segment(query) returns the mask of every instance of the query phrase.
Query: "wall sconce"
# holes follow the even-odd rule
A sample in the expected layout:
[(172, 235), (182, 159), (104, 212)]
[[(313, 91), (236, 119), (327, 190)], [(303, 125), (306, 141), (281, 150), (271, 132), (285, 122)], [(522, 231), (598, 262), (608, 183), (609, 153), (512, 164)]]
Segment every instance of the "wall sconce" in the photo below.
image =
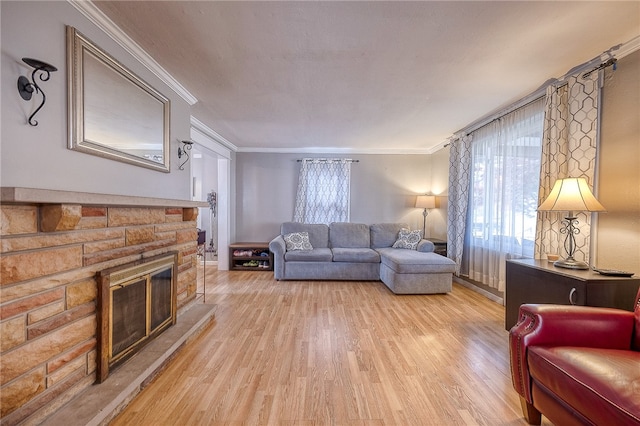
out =
[(418, 195), (416, 198), (415, 208), (423, 208), (423, 237), (425, 237), (426, 229), (426, 220), (428, 213), (429, 215), (428, 209), (435, 208), (436, 197), (432, 195)]
[(184, 140), (180, 142), (184, 145), (182, 147), (178, 147), (178, 158), (180, 159), (184, 156), (186, 156), (186, 159), (180, 164), (179, 169), (180, 170), (184, 170), (184, 166), (189, 160), (189, 156), (188, 152), (192, 149), (193, 142), (188, 140)]
[(38, 108), (32, 113), (27, 122), (32, 126), (37, 126), (38, 122), (32, 118), (45, 105), (46, 97), (44, 93), (36, 82), (36, 73), (39, 73), (38, 78), (42, 81), (48, 81), (50, 77), (50, 73), (57, 71), (57, 68), (51, 65), (36, 59), (28, 58), (22, 58), (23, 62), (34, 68), (31, 78), (31, 82), (26, 76), (20, 76), (17, 83), (18, 90), (21, 97), (27, 101), (31, 99), (34, 91), (42, 95), (42, 102)]

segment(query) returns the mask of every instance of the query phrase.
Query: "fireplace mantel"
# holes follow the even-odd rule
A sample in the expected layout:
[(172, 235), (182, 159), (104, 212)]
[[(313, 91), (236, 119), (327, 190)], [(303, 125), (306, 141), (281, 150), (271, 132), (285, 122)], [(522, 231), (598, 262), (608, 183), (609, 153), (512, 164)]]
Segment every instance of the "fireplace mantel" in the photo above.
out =
[(201, 207), (209, 207), (206, 202), (172, 199), (108, 194), (81, 192), (58, 190), (42, 189), (18, 187), (0, 187), (0, 202), (4, 203), (57, 204), (79, 204), (84, 205), (146, 207), (173, 207), (178, 208)]

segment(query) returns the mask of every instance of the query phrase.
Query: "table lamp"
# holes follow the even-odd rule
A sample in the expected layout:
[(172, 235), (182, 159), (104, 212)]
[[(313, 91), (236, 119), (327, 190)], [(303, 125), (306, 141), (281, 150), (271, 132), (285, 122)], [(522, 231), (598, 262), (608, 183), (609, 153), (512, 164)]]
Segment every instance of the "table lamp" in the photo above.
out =
[(428, 213), (429, 215), (428, 209), (435, 208), (435, 196), (431, 195), (418, 195), (416, 199), (415, 208), (423, 208), (423, 238), (426, 237), (426, 220)]
[(554, 266), (571, 269), (589, 269), (588, 264), (584, 262), (575, 260), (574, 255), (576, 248), (575, 235), (580, 234), (580, 229), (576, 228), (577, 220), (573, 213), (577, 211), (602, 212), (606, 210), (593, 195), (585, 179), (583, 178), (565, 178), (556, 180), (556, 181), (549, 195), (538, 208), (538, 211), (564, 211), (568, 212), (564, 220), (565, 226), (560, 232), (566, 234), (564, 246), (567, 253), (567, 258), (554, 261)]

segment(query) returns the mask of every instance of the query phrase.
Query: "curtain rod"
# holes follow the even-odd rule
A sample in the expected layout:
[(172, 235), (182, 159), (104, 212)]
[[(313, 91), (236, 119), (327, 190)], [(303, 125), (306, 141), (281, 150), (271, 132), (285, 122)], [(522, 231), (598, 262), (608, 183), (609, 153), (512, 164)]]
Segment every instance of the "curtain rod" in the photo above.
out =
[[(330, 159), (326, 158), (308, 158), (309, 160), (320, 161), (318, 162), (336, 161), (340, 161), (344, 160), (349, 162), (358, 163), (360, 160), (349, 159), (339, 158)], [(301, 162), (305, 160), (303, 159), (298, 159), (297, 162)]]
[(544, 87), (512, 104), (506, 108), (504, 108), (498, 112), (475, 122), (463, 129), (455, 133), (458, 134), (462, 132), (466, 134), (470, 134), (502, 117), (528, 105), (538, 100), (544, 96), (546, 91), (546, 87)]
[(589, 71), (583, 74), (582, 77), (586, 79), (587, 78), (594, 72), (605, 68), (609, 66), (613, 66), (613, 70), (616, 70), (616, 65), (617, 59), (615, 58), (610, 58), (610, 59), (606, 61), (595, 67)]

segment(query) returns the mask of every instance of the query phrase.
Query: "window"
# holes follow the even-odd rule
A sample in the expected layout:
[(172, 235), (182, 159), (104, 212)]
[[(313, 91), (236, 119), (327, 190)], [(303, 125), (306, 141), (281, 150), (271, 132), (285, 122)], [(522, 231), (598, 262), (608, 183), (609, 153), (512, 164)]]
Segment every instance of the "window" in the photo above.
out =
[(533, 257), (539, 184), (544, 99), (540, 99), (506, 115), (473, 132), (471, 168), (471, 181), (463, 262), (467, 267), (469, 278), (503, 291), (505, 262), (507, 258)]
[(346, 159), (302, 159), (293, 221), (305, 223), (320, 223), (329, 224), (333, 222), (348, 222), (350, 215), (350, 168), (352, 160)]

